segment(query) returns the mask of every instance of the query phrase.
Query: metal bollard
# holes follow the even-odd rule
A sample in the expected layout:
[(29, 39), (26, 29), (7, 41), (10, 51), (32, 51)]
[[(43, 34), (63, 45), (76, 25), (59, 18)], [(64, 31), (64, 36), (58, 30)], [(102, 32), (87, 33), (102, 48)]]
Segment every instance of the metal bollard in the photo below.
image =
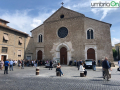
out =
[(39, 75), (39, 67), (36, 67), (36, 75)]

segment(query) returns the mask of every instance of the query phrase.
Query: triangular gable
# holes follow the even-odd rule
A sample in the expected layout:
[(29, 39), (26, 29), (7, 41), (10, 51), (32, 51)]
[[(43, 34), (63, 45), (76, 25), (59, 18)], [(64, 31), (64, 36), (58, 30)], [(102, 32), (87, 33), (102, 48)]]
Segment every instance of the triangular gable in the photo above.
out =
[(60, 8), (47, 19), (43, 22), (46, 23), (44, 22), (49, 22), (54, 21), (61, 20), (60, 16), (63, 15), (64, 15), (64, 19), (69, 18), (77, 17), (81, 16), (85, 16), (83, 14), (76, 12), (72, 10), (66, 8), (62, 6), (61, 8)]

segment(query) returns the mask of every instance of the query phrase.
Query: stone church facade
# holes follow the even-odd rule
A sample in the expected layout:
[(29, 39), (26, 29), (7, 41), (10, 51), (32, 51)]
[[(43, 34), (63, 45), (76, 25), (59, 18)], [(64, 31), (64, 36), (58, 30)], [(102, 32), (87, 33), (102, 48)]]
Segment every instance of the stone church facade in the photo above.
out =
[(43, 24), (37, 27), (31, 31), (32, 35), (28, 43), (28, 45), (25, 52), (25, 56), (26, 58), (30, 57), (32, 59), (37, 59), (41, 60), (42, 59), (46, 60), (49, 59), (56, 60), (60, 60), (60, 63), (68, 65), (70, 60), (77, 60), (84, 59), (82, 60), (89, 59), (93, 59), (97, 61), (102, 59), (106, 57), (108, 57), (110, 61), (113, 61), (112, 49), (111, 42), (110, 30), (111, 24), (93, 19), (86, 16), (80, 13), (73, 11), (62, 6), (61, 8), (60, 8), (53, 14), (47, 19), (43, 22)]

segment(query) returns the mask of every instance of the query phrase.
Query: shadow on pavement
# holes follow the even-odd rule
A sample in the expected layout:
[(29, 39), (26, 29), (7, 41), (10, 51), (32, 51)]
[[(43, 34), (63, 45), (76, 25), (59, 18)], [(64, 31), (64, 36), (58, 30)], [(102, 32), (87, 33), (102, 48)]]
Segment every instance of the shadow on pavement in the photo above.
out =
[(104, 80), (92, 79), (89, 81), (102, 81)]
[(79, 76), (71, 76), (74, 77), (81, 77)]
[(102, 77), (93, 77), (96, 78), (104, 78)]
[(115, 86), (120, 86), (120, 85), (112, 84), (101, 84), (104, 85)]

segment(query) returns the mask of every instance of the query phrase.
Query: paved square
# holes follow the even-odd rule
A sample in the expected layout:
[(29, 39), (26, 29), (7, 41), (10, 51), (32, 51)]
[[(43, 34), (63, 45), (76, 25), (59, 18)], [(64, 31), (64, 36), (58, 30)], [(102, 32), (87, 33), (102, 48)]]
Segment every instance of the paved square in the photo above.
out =
[(55, 68), (52, 69), (54, 70), (48, 70), (50, 69), (46, 68), (43, 66), (40, 67), (40, 75), (36, 76), (35, 73), (36, 68), (34, 67), (25, 67), (25, 69), (19, 69), (16, 65), (14, 68), (14, 71), (9, 71), (9, 74), (5, 74), (4, 76), (3, 70), (1, 71), (0, 72), (0, 90), (120, 90), (120, 72), (116, 72), (117, 68), (117, 65), (116, 67), (112, 67), (112, 71), (111, 74), (112, 78), (108, 81), (104, 80), (102, 77), (102, 68), (98, 66), (96, 71), (94, 71), (91, 69), (87, 69), (88, 75), (87, 73), (87, 77), (80, 77), (80, 73), (75, 66), (62, 66), (62, 70), (64, 74), (64, 76), (58, 77), (56, 75)]

